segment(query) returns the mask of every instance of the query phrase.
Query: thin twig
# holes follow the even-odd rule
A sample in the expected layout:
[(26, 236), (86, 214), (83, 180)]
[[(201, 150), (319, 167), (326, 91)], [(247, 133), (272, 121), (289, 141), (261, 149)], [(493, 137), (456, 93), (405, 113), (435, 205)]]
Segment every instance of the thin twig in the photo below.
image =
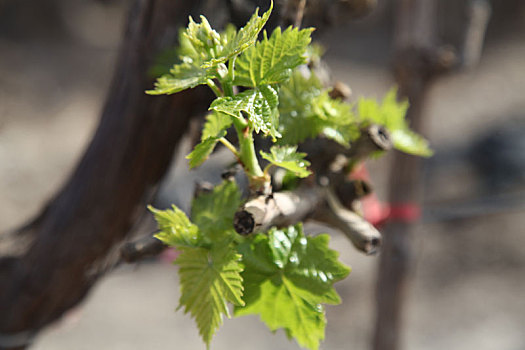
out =
[(299, 0), (299, 1), (296, 12), (295, 17), (294, 25), (296, 28), (300, 28), (303, 18), (306, 4), (306, 0)]
[(326, 200), (327, 206), (318, 210), (313, 218), (328, 225), (338, 229), (348, 237), (357, 249), (369, 255), (377, 254), (382, 241), (381, 233), (371, 224), (362, 217), (354, 212), (349, 210), (343, 206), (332, 189), (326, 187), (324, 196)]
[(259, 196), (249, 201), (235, 213), (234, 226), (237, 232), (244, 235), (268, 230), (271, 226), (283, 227), (310, 218), (326, 224), (342, 231), (351, 241), (357, 249), (369, 255), (377, 253), (381, 242), (381, 234), (361, 216), (343, 206), (331, 188), (312, 187), (305, 187), (293, 192), (281, 192), (275, 193), (271, 196)]
[(263, 232), (274, 226), (280, 227), (294, 224), (307, 218), (314, 210), (318, 205), (322, 199), (320, 191), (317, 187), (303, 187), (293, 192), (278, 192), (271, 195), (261, 195), (254, 198), (245, 203), (236, 213), (234, 219), (234, 226), (237, 232), (244, 235), (256, 232)]
[(487, 0), (471, 0), (469, 3), (469, 18), (467, 28), (466, 27), (465, 40), (463, 50), (463, 66), (466, 68), (471, 68), (479, 63), (481, 56), (486, 31), (490, 17), (492, 12), (490, 2)]

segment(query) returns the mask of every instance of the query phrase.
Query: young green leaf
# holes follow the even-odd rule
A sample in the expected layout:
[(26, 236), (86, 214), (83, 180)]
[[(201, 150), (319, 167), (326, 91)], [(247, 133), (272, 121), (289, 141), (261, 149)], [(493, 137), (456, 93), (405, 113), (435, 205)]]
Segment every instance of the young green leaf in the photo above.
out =
[(280, 136), (276, 129), (278, 126), (278, 113), (277, 109), (278, 103), (278, 93), (275, 88), (270, 85), (262, 85), (254, 89), (250, 89), (231, 97), (220, 97), (213, 101), (210, 107), (211, 110), (229, 115), (236, 118), (243, 119), (243, 113), (246, 113), (250, 127), (257, 132), (262, 132), (270, 135), (275, 138)]
[(391, 136), (394, 144), (394, 147), (400, 151), (407, 153), (421, 156), (425, 157), (429, 157), (433, 155), (433, 152), (425, 138), (411, 130), (407, 128), (405, 129), (401, 129), (395, 130), (391, 132)]
[[(211, 69), (207, 69), (201, 65), (213, 58), (217, 53), (222, 51), (232, 34), (235, 35), (236, 31), (234, 27), (230, 25), (226, 27), (225, 31), (219, 34), (211, 28), (205, 17), (201, 17), (202, 23), (196, 24), (190, 16), (190, 22), (187, 28), (179, 30), (179, 42), (177, 47), (166, 50), (160, 54), (151, 70), (152, 77), (159, 77), (156, 83), (156, 88), (146, 92), (153, 95), (164, 94), (170, 94), (202, 84), (206, 84), (208, 79), (214, 79), (218, 74), (218, 67)], [(228, 69), (222, 66), (221, 69)]]
[(228, 115), (220, 113), (214, 112), (207, 115), (205, 125), (204, 123), (203, 131), (201, 137), (201, 142), (211, 137), (217, 137), (223, 134), (223, 132), (231, 126), (232, 122), (232, 118)]
[(241, 306), (245, 304), (242, 299), (243, 290), (241, 273), (242, 267), (239, 261), (241, 257), (229, 244), (215, 245), (209, 249), (203, 248), (182, 248), (181, 253), (174, 263), (179, 265), (179, 271), (181, 290), (180, 307), (184, 307), (185, 313), (190, 313), (196, 321), (201, 336), (208, 347), (214, 333), (223, 322), (223, 315), (230, 317), (226, 302)]
[(202, 84), (206, 84), (209, 80), (214, 79), (218, 74), (216, 68), (207, 68), (209, 69), (202, 68), (188, 61), (173, 66), (169, 73), (159, 77), (155, 83), (155, 89), (146, 91), (146, 93), (151, 95), (172, 94), (186, 89), (195, 87)]
[(358, 111), (360, 120), (365, 123), (373, 123), (384, 126), (390, 132), (392, 139), (395, 148), (406, 153), (427, 157), (432, 155), (433, 153), (425, 139), (411, 130), (405, 118), (408, 107), (408, 101), (405, 100), (400, 102), (397, 101), (397, 91), (394, 87), (386, 94), (380, 106), (375, 99), (360, 99), (358, 103)]
[(311, 40), (311, 35), (313, 28), (298, 30), (300, 29), (290, 27), (281, 33), (281, 29), (278, 26), (273, 32), (270, 38), (264, 32), (264, 39), (248, 49), (237, 59), (235, 67), (235, 74), (234, 85), (254, 87), (282, 82), (289, 78), (294, 68), (306, 62), (306, 57), (305, 52), (307, 47)]
[(223, 131), (216, 137), (210, 137), (202, 141), (196, 145), (192, 152), (185, 158), (189, 160), (190, 169), (194, 168), (201, 165), (209, 156), (213, 151), (216, 145), (220, 138), (225, 136), (227, 132)]
[(312, 74), (307, 78), (299, 71), (295, 71), (290, 79), (281, 85), (279, 92), (279, 111), (280, 115), (279, 126), (279, 130), (283, 137), (277, 141), (280, 144), (285, 144), (292, 145), (297, 144), (309, 138), (315, 137), (319, 134), (318, 119), (313, 112), (312, 101), (315, 98), (321, 93), (322, 87), (318, 79)]
[(223, 183), (215, 187), (211, 193), (202, 194), (193, 200), (191, 212), (192, 220), (199, 228), (202, 233), (210, 238), (212, 234), (218, 235), (233, 230), (233, 223), (234, 215), (241, 203), (241, 197), (240, 192), (236, 184), (231, 181), (224, 181)]
[(235, 233), (233, 229), (233, 219), (234, 213), (240, 204), (240, 193), (235, 183), (226, 181), (214, 189), (212, 193), (201, 195), (194, 200), (192, 207), (192, 217), (195, 224), (191, 223), (184, 213), (174, 206), (172, 210), (159, 210), (149, 207), (154, 214), (159, 226), (160, 231), (156, 237), (171, 246), (178, 248), (181, 253), (174, 263), (180, 266), (179, 272), (181, 289), (180, 307), (184, 307), (185, 313), (189, 312), (196, 321), (201, 336), (208, 346), (214, 333), (222, 323), (223, 315), (229, 316), (227, 305), (228, 301), (239, 306), (245, 305), (242, 299), (243, 286), (241, 274), (242, 266), (239, 261), (241, 257), (231, 245), (232, 237)]
[(272, 146), (270, 150), (271, 154), (261, 151), (260, 152), (261, 156), (272, 164), (283, 168), (288, 170), (292, 172), (296, 175), (303, 178), (308, 176), (312, 173), (306, 168), (311, 164), (305, 159), (306, 153), (297, 152), (297, 146)]
[(204, 16), (200, 16), (201, 22), (197, 24), (190, 15), (188, 27), (179, 36), (179, 48), (178, 52), (181, 58), (203, 68), (208, 68), (216, 66), (227, 61), (234, 56), (239, 54), (250, 46), (254, 44), (260, 31), (267, 21), (271, 12), (274, 3), (272, 3), (269, 10), (261, 16), (258, 15), (258, 8), (246, 25), (238, 31), (231, 25), (227, 26), (224, 32), (220, 34), (214, 30)]
[(291, 145), (299, 143), (309, 138), (313, 138), (322, 135), (339, 143), (346, 146), (359, 136), (358, 122), (351, 109), (350, 105), (339, 100), (330, 98), (327, 90), (323, 90), (319, 81), (311, 71), (309, 77), (305, 77), (302, 72), (296, 71), (289, 80), (281, 85), (279, 100), (280, 123), (279, 130), (283, 136), (278, 143)]
[(301, 224), (284, 229), (273, 229), (266, 235), (255, 235), (237, 247), (243, 256), (244, 270), (242, 274), (245, 288), (244, 295), (245, 306), (235, 308), (235, 316), (258, 314), (272, 331), (283, 328), (289, 336), (294, 337), (301, 345), (311, 349), (318, 349), (320, 341), (324, 338), (325, 318), (322, 303), (333, 304), (340, 303), (340, 299), (333, 287), (334, 283), (346, 277), (351, 269), (338, 262), (338, 253), (328, 248), (329, 235), (324, 234), (313, 238), (304, 236)]
[(254, 45), (260, 32), (266, 23), (273, 9), (273, 1), (271, 1), (269, 9), (261, 16), (258, 15), (258, 7), (255, 12), (245, 26), (238, 31), (235, 35), (230, 35), (224, 49), (219, 56), (203, 64), (203, 67), (210, 67), (220, 63), (224, 63), (228, 60), (244, 51), (253, 45)]
[(178, 247), (197, 247), (200, 242), (200, 237), (197, 226), (191, 223), (183, 211), (172, 205), (172, 209), (160, 210), (156, 209), (148, 205), (148, 209), (153, 213), (158, 225), (160, 231), (154, 236), (169, 246)]
[(222, 35), (213, 30), (205, 17), (201, 15), (201, 23), (196, 23), (191, 17), (187, 28), (179, 37), (180, 45), (178, 52), (182, 63), (174, 65), (170, 72), (161, 76), (155, 84), (155, 89), (146, 91), (150, 95), (171, 94), (206, 83), (210, 80), (221, 77), (220, 71), (226, 69), (224, 63), (233, 57), (239, 54), (254, 44), (260, 31), (267, 21), (273, 6), (273, 1), (270, 8), (262, 17), (258, 15), (257, 10), (245, 27), (235, 32), (230, 25)]
[(189, 19), (189, 23), (187, 28), (183, 35), (187, 38), (190, 45), (185, 45), (187, 55), (199, 62), (204, 62), (214, 58), (224, 49), (223, 45), (225, 44), (218, 32), (211, 28), (211, 27), (205, 16), (200, 16), (201, 23), (196, 23), (190, 15)]
[(340, 100), (331, 98), (326, 90), (312, 100), (313, 112), (317, 119), (318, 123), (318, 132), (326, 137), (331, 139), (339, 143), (344, 146), (348, 146), (350, 142), (358, 138), (360, 134), (359, 128), (357, 124), (357, 119), (351, 108), (352, 106)]

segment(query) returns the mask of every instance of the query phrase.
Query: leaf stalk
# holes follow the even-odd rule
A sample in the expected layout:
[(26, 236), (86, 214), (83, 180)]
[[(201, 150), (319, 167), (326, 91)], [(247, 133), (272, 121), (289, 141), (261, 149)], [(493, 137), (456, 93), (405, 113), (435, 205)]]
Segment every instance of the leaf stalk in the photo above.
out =
[(230, 143), (225, 137), (221, 137), (220, 139), (219, 137), (219, 142), (220, 142), (228, 149), (239, 159), (240, 159), (240, 155), (238, 151), (235, 147), (235, 146)]
[(224, 94), (222, 90), (217, 86), (213, 80), (209, 79), (208, 79), (206, 83), (211, 89), (214, 93), (215, 93), (216, 97), (220, 97), (224, 96)]

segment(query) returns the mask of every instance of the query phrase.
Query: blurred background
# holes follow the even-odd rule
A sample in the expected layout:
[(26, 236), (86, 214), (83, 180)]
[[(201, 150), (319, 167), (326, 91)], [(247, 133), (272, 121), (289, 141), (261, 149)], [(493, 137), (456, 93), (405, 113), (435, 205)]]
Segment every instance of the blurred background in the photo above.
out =
[[(423, 213), (412, 238), (416, 260), (410, 272), (410, 285), (404, 312), (403, 349), (441, 349), (512, 350), (525, 349), (525, 109), (525, 2), (518, 0), (494, 0), (480, 61), (474, 66), (444, 74), (432, 84), (425, 110), (425, 133), (437, 154), (423, 162)], [(0, 232), (8, 231), (28, 221), (61, 186), (74, 167), (93, 134), (108, 90), (129, 2), (121, 0), (0, 0)], [(67, 349), (204, 349), (193, 321), (181, 312), (174, 312), (179, 294), (175, 268), (161, 258), (134, 265), (120, 267), (102, 279), (83, 303), (41, 334), (32, 348), (42, 350)], [(391, 71), (393, 11), (391, 1), (379, 0), (375, 10), (365, 17), (324, 29), (316, 38), (326, 49), (326, 58), (334, 77), (352, 86), (352, 101), (361, 96), (382, 97), (394, 83)], [(378, 257), (367, 257), (356, 251), (343, 235), (333, 232), (332, 246), (341, 252), (341, 259), (353, 268), (351, 275), (336, 286), (343, 299), (343, 305), (327, 308), (328, 327), (322, 349), (369, 349), (374, 327), (374, 299)], [(299, 349), (296, 344), (287, 340), (282, 331), (272, 335), (255, 316), (226, 321), (213, 340), (212, 349)], [(183, 157), (178, 157), (177, 168), (172, 169), (165, 180), (160, 200), (177, 202), (182, 205), (195, 180), (213, 177), (213, 164), (191, 174), (185, 169)], [(443, 0), (439, 15), (442, 40), (457, 45), (457, 29), (465, 20), (465, 15), (455, 9), (455, 0)], [(386, 201), (391, 155), (367, 163), (380, 201)], [(321, 232), (324, 228), (310, 225), (310, 233)]]

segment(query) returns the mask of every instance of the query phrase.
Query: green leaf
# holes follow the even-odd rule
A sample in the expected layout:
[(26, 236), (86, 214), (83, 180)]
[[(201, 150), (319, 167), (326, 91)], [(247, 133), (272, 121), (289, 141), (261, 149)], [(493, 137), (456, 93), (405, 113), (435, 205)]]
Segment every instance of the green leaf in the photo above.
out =
[(184, 213), (174, 206), (172, 210), (159, 210), (149, 207), (154, 214), (159, 226), (160, 232), (155, 236), (170, 246), (178, 248), (181, 253), (174, 263), (180, 266), (179, 272), (181, 291), (179, 307), (184, 307), (185, 313), (189, 312), (196, 321), (201, 336), (208, 346), (214, 333), (222, 323), (224, 314), (229, 317), (228, 302), (241, 306), (245, 304), (242, 298), (243, 287), (241, 274), (242, 266), (239, 261), (241, 257), (232, 246), (233, 236), (237, 234), (233, 229), (233, 216), (240, 203), (240, 192), (234, 182), (226, 181), (214, 188), (212, 193), (201, 195), (194, 200), (192, 206), (192, 218), (195, 224), (191, 223)]
[(224, 63), (231, 58), (239, 54), (254, 45), (260, 32), (266, 23), (273, 9), (273, 1), (271, 1), (270, 8), (261, 16), (258, 15), (259, 8), (257, 8), (255, 12), (245, 26), (242, 28), (234, 35), (230, 31), (230, 34), (224, 49), (219, 56), (204, 64), (203, 67), (210, 67), (220, 63)]
[(428, 141), (420, 135), (407, 128), (408, 129), (402, 129), (394, 130), (391, 134), (395, 148), (403, 152), (420, 156), (429, 157), (433, 155), (433, 152), (429, 145)]
[(185, 314), (189, 312), (196, 321), (201, 336), (208, 346), (214, 333), (223, 322), (223, 314), (230, 318), (227, 301), (240, 306), (244, 305), (242, 298), (243, 290), (241, 273), (242, 267), (239, 261), (241, 257), (229, 244), (215, 245), (210, 249), (200, 248), (183, 248), (175, 262), (179, 267), (181, 294), (179, 308), (184, 307)]
[(290, 171), (286, 171), (281, 181), (281, 191), (292, 191), (296, 189), (300, 184), (300, 180), (298, 176), (294, 173)]
[(151, 95), (172, 94), (186, 89), (195, 87), (202, 84), (206, 84), (209, 80), (215, 78), (218, 74), (216, 68), (205, 69), (195, 65), (187, 61), (176, 65), (171, 69), (169, 74), (166, 74), (157, 79), (155, 83), (155, 89), (146, 91), (146, 93)]
[(236, 60), (235, 71), (234, 85), (253, 87), (283, 82), (290, 77), (293, 69), (302, 64), (306, 63), (306, 49), (311, 40), (311, 34), (314, 28), (309, 28), (301, 30), (290, 27), (281, 33), (281, 28), (276, 28), (273, 32), (270, 38), (268, 38), (265, 31), (263, 40), (248, 49)]
[(205, 125), (204, 123), (203, 131), (201, 137), (201, 142), (211, 137), (217, 137), (223, 134), (223, 132), (231, 126), (232, 120), (230, 116), (220, 113), (213, 112), (207, 115)]
[(275, 88), (270, 85), (262, 85), (254, 89), (250, 89), (231, 97), (220, 97), (213, 101), (210, 107), (211, 110), (229, 115), (235, 118), (243, 119), (243, 112), (247, 115), (249, 124), (257, 133), (261, 131), (266, 134), (268, 134), (275, 138), (280, 136), (276, 129), (278, 126), (278, 112), (277, 107), (279, 102), (278, 97), (278, 93)]
[(179, 47), (178, 52), (181, 63), (173, 66), (168, 74), (163, 75), (155, 82), (155, 89), (146, 91), (150, 95), (171, 94), (206, 83), (210, 80), (221, 77), (220, 71), (226, 70), (224, 63), (233, 57), (239, 54), (254, 44), (260, 31), (267, 21), (273, 7), (273, 1), (270, 8), (262, 17), (258, 16), (258, 9), (247, 24), (237, 32), (229, 25), (222, 35), (213, 30), (205, 17), (201, 16), (201, 23), (197, 23), (190, 17), (187, 29), (179, 35)]
[(323, 91), (321, 94), (312, 100), (313, 112), (317, 119), (318, 132), (326, 137), (331, 139), (339, 143), (344, 146), (349, 146), (350, 142), (355, 140), (359, 137), (360, 133), (356, 117), (352, 111), (352, 106), (338, 99), (333, 99), (329, 96), (328, 91)]
[(271, 154), (265, 153), (267, 152), (260, 151), (261, 156), (272, 164), (283, 168), (288, 170), (292, 172), (298, 176), (303, 178), (308, 176), (312, 173), (306, 168), (311, 164), (305, 159), (306, 153), (297, 152), (297, 146), (272, 146), (270, 150)]
[(366, 124), (373, 123), (383, 126), (389, 131), (395, 148), (406, 153), (427, 157), (432, 155), (433, 153), (429, 146), (427, 141), (421, 136), (411, 130), (405, 118), (409, 106), (408, 101), (404, 100), (400, 102), (397, 99), (397, 89), (392, 88), (385, 96), (380, 106), (375, 99), (363, 99), (358, 100), (358, 111), (360, 120)]
[(309, 77), (305, 77), (302, 72), (296, 71), (288, 81), (281, 85), (279, 100), (280, 123), (279, 130), (283, 136), (278, 143), (291, 145), (299, 143), (309, 138), (313, 138), (322, 135), (339, 143), (346, 146), (359, 136), (358, 121), (351, 109), (351, 105), (339, 100), (330, 98), (327, 90), (323, 90), (318, 78), (311, 71)]
[(211, 28), (211, 27), (205, 16), (200, 15), (201, 23), (196, 23), (190, 15), (189, 19), (189, 23), (187, 28), (183, 35), (187, 40), (183, 41), (184, 49), (183, 53), (187, 56), (192, 58), (198, 62), (204, 62), (214, 58), (224, 49), (223, 45), (225, 44), (223, 39), (221, 39), (221, 35)]
[[(156, 60), (155, 64), (151, 70), (151, 77), (157, 77), (164, 75), (169, 74), (171, 68), (177, 63), (187, 62), (188, 63), (196, 68), (200, 68), (201, 63), (211, 58), (208, 51), (200, 50), (199, 47), (205, 45), (209, 45), (207, 39), (194, 47), (194, 38), (198, 36), (196, 32), (200, 31), (195, 27), (204, 27), (199, 30), (204, 31), (204, 28), (209, 27), (209, 22), (204, 18), (205, 25), (201, 24), (196, 24), (190, 16), (190, 23), (194, 29), (190, 31), (190, 28), (180, 28), (178, 37), (179, 41), (177, 47), (168, 48), (160, 53)], [(212, 39), (209, 41), (215, 41), (218, 47), (214, 50), (220, 49), (225, 43), (232, 30), (236, 32), (235, 28), (231, 26), (227, 26), (226, 30), (220, 34), (220, 43), (218, 43), (213, 39), (217, 34), (213, 29), (209, 28), (212, 33), (208, 34)]]
[(245, 288), (244, 295), (245, 306), (235, 308), (235, 316), (258, 314), (272, 331), (282, 328), (301, 345), (311, 349), (318, 349), (319, 343), (324, 337), (324, 331), (326, 322), (322, 303), (333, 304), (339, 303), (340, 299), (333, 287), (334, 283), (346, 277), (351, 269), (338, 262), (338, 253), (328, 248), (329, 235), (323, 234), (313, 238), (304, 236), (301, 224), (284, 229), (271, 229), (267, 236), (261, 234), (253, 236), (237, 247), (243, 256), (244, 270), (242, 274)]
[(203, 84), (207, 83), (209, 79), (215, 79), (218, 75), (217, 67), (202, 67), (202, 63), (213, 58), (219, 52), (223, 50), (224, 40), (217, 32), (213, 30), (204, 16), (201, 16), (201, 24), (196, 24), (190, 16), (187, 28), (179, 33), (179, 46), (176, 51), (179, 56), (180, 63), (173, 66), (168, 73), (163, 75), (157, 79), (154, 90), (145, 91), (152, 95), (171, 94)]
[[(204, 16), (200, 16), (202, 23), (196, 23), (190, 15), (188, 27), (179, 33), (179, 46), (177, 51), (181, 60), (188, 61), (198, 67), (209, 68), (225, 62), (231, 57), (230, 53), (234, 41), (238, 34), (233, 25), (227, 25), (226, 29), (220, 34), (212, 28), (207, 20)], [(255, 39), (258, 35), (258, 31), (255, 35)]]
[(306, 78), (300, 71), (295, 71), (290, 80), (280, 85), (279, 96), (279, 130), (283, 137), (277, 141), (280, 144), (287, 144), (292, 145), (297, 144), (309, 138), (315, 137), (319, 134), (318, 119), (313, 112), (312, 100), (320, 94), (322, 89), (320, 82), (313, 74)]
[(189, 160), (190, 169), (194, 168), (201, 165), (209, 156), (213, 151), (216, 145), (220, 138), (225, 136), (227, 132), (223, 131), (216, 137), (210, 137), (202, 141), (196, 145), (192, 152), (185, 157)]
[(199, 227), (200, 231), (209, 236), (212, 234), (219, 234), (233, 230), (233, 223), (234, 215), (241, 203), (241, 194), (235, 182), (229, 181), (224, 181), (223, 183), (215, 187), (211, 193), (202, 194), (193, 200), (191, 214), (193, 222)]
[(148, 205), (148, 209), (153, 213), (158, 225), (160, 231), (153, 236), (170, 246), (177, 247), (195, 247), (199, 245), (200, 237), (197, 226), (191, 223), (183, 211), (172, 205), (172, 209), (160, 210), (156, 209)]

